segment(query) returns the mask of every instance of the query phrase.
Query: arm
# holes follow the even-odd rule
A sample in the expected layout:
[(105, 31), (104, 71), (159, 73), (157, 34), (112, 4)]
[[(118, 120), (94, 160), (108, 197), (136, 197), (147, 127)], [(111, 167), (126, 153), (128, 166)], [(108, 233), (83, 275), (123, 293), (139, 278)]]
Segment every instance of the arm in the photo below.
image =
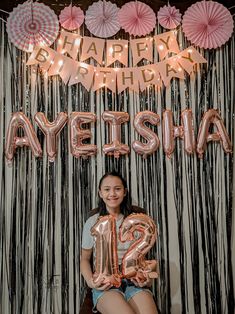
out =
[(81, 272), (87, 284), (90, 288), (94, 288), (100, 290), (107, 290), (113, 285), (109, 282), (103, 283), (103, 282), (95, 284), (93, 280), (93, 275), (90, 262), (93, 249), (82, 249), (81, 257), (81, 261), (80, 266)]
[(87, 284), (90, 288), (94, 288), (93, 285), (92, 274), (91, 263), (90, 263), (92, 252), (94, 250), (90, 249), (82, 249), (81, 256), (81, 262), (80, 264), (81, 272)]

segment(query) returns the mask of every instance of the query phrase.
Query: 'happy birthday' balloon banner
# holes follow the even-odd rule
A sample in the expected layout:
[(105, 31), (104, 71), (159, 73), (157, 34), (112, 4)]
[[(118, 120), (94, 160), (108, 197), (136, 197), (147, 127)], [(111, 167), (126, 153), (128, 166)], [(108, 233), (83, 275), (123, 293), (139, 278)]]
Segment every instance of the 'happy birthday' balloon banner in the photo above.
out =
[[(182, 125), (178, 126), (174, 125), (173, 118), (173, 114), (171, 110), (164, 110), (162, 120), (162, 143), (164, 151), (169, 158), (174, 153), (176, 137), (182, 139), (184, 143), (184, 149), (186, 153), (191, 154), (197, 152), (199, 157), (202, 158), (209, 141), (220, 142), (225, 152), (232, 153), (232, 145), (224, 124), (217, 110), (213, 109), (209, 109), (202, 118), (196, 141), (195, 139), (192, 110), (186, 109), (181, 112), (181, 121)], [(71, 112), (69, 119), (67, 113), (63, 112), (59, 113), (54, 121), (50, 122), (43, 112), (37, 112), (34, 119), (38, 126), (43, 132), (45, 136), (47, 154), (50, 161), (54, 161), (57, 153), (57, 143), (59, 134), (68, 121), (69, 133), (70, 151), (73, 156), (86, 158), (97, 154), (97, 145), (89, 143), (83, 141), (88, 140), (92, 138), (92, 134), (91, 129), (82, 126), (93, 123), (98, 119), (93, 112)], [(6, 141), (5, 154), (8, 161), (11, 162), (14, 156), (16, 148), (24, 146), (30, 147), (34, 156), (38, 157), (42, 157), (42, 148), (35, 131), (30, 121), (23, 112), (17, 112), (13, 114), (8, 126)], [(133, 150), (144, 157), (152, 154), (157, 151), (160, 145), (160, 141), (158, 135), (150, 128), (145, 125), (146, 121), (152, 125), (160, 125), (160, 116), (152, 111), (143, 111), (137, 113), (133, 122), (134, 127), (138, 135), (145, 139), (145, 143), (139, 140), (133, 141), (132, 146)], [(109, 111), (104, 111), (102, 115), (103, 120), (109, 125), (109, 143), (103, 145), (102, 150), (104, 154), (113, 156), (117, 158), (121, 155), (127, 155), (130, 151), (130, 146), (121, 142), (121, 126), (129, 121), (129, 115), (127, 112)], [(18, 132), (19, 128), (23, 129), (23, 136), (19, 137)], [(211, 127), (215, 127), (217, 132), (209, 133)]]
[[(62, 31), (57, 43), (57, 51), (45, 46), (36, 46), (27, 63), (27, 65), (39, 64), (40, 68), (46, 72), (49, 76), (56, 75), (60, 75), (64, 83), (70, 85), (81, 83), (86, 89), (95, 91), (105, 86), (110, 89), (113, 93), (120, 93), (127, 88), (136, 92), (142, 91), (152, 84), (160, 88), (163, 82), (165, 86), (169, 85), (172, 78), (177, 78), (184, 79), (186, 73), (190, 74), (194, 70), (194, 66), (198, 64), (207, 62), (203, 56), (193, 47), (180, 51), (175, 32), (173, 31), (167, 32), (151, 37), (127, 40), (107, 40), (91, 37), (82, 37), (78, 34)], [(138, 62), (145, 59), (152, 63), (155, 48), (159, 55), (160, 62), (137, 67)], [(128, 68), (128, 51), (129, 43), (131, 48), (133, 66)], [(96, 60), (100, 66), (95, 66), (82, 62), (90, 58)], [(108, 67), (117, 61), (126, 67)], [(105, 44), (106, 42), (106, 51), (105, 49), (106, 60), (103, 59)], [(64, 55), (66, 52), (71, 58)]]

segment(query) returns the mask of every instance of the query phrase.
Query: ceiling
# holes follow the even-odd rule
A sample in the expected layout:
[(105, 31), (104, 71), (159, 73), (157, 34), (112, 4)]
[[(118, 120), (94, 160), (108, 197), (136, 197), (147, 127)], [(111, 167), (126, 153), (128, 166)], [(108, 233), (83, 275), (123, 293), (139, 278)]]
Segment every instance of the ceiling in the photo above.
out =
[[(73, 5), (79, 6), (85, 11), (88, 7), (91, 4), (97, 0), (92, 1), (90, 0), (79, 0), (75, 1), (67, 0), (43, 0), (45, 1), (40, 0), (39, 2), (43, 2), (45, 4), (49, 6), (58, 14), (64, 7), (68, 5), (69, 5), (72, 1)], [(25, 2), (25, 0), (8, 0), (6, 1), (1, 1), (0, 5), (0, 9), (5, 11), (10, 12), (19, 4)], [(190, 6), (194, 3), (198, 2), (197, 1), (189, 0), (182, 0), (180, 1), (170, 1), (170, 5), (173, 6), (173, 5), (177, 7), (180, 11), (182, 13)], [(144, 2), (150, 6), (156, 13), (159, 9), (159, 8), (168, 3), (168, 1), (156, 0), (142, 0), (140, 1)], [(217, 1), (223, 4), (228, 8), (234, 6), (231, 10), (231, 12), (233, 15), (235, 11), (235, 5), (234, 0), (225, 0), (221, 1)], [(116, 1), (111, 0), (111, 2), (115, 3), (120, 7), (129, 1), (120, 0)], [(0, 11), (1, 15), (5, 14), (6, 13), (1, 12)]]

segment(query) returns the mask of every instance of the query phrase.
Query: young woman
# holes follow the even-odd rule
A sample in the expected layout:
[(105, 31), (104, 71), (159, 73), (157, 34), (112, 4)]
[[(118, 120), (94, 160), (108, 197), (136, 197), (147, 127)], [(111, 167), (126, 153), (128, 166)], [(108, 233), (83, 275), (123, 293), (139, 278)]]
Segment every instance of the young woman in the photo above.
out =
[[(117, 173), (112, 172), (104, 175), (101, 179), (99, 185), (99, 206), (95, 213), (86, 221), (83, 231), (81, 263), (81, 272), (88, 285), (92, 290), (94, 309), (97, 310), (103, 314), (132, 314), (136, 313), (141, 314), (157, 314), (157, 309), (151, 292), (148, 288), (151, 284), (151, 279), (148, 279), (144, 284), (133, 280), (122, 279), (121, 287), (118, 288), (114, 287), (109, 283), (104, 283), (100, 286), (96, 286), (92, 278), (91, 257), (92, 257), (94, 242), (90, 232), (90, 230), (97, 220), (100, 215), (102, 216), (110, 214), (116, 217), (116, 226), (118, 231), (124, 218), (130, 214), (136, 212), (135, 208), (129, 205), (129, 199), (126, 181)], [(119, 266), (123, 256), (130, 244), (130, 242), (122, 243), (118, 241), (117, 249), (118, 253)]]

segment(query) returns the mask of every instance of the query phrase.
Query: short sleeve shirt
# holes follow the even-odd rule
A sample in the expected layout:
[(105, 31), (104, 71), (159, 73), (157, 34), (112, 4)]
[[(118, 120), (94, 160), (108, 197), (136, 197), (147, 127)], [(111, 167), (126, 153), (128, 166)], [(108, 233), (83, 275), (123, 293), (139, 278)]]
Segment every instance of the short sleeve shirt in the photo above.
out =
[[(86, 222), (83, 229), (82, 240), (82, 248), (85, 249), (89, 249), (93, 248), (93, 253), (95, 257), (95, 239), (96, 238), (91, 235), (91, 229), (97, 221), (99, 217), (98, 213), (89, 218)], [(131, 241), (127, 241), (123, 243), (119, 241), (118, 232), (119, 234), (119, 229), (123, 221), (124, 217), (123, 215), (120, 215), (118, 219), (116, 220), (117, 240), (117, 246), (118, 262), (119, 266), (121, 264), (123, 255), (125, 254), (129, 247), (135, 240)]]

